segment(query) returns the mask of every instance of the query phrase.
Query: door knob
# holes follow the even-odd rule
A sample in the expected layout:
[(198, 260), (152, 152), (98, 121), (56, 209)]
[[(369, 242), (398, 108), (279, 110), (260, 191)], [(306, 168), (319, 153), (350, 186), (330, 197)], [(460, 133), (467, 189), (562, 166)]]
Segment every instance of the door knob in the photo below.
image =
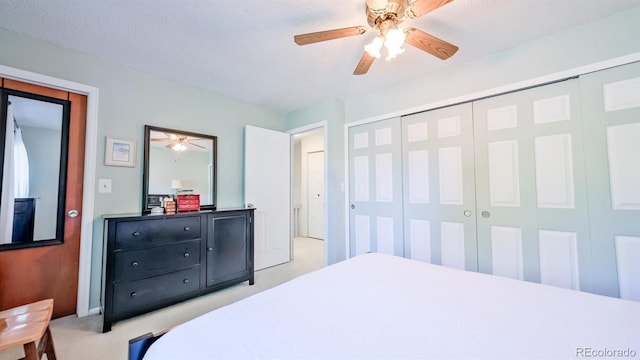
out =
[(469, 210), (465, 210), (464, 212), (464, 216), (466, 217), (470, 217), (472, 214), (473, 213)]
[(490, 212), (486, 211), (484, 211), (481, 213), (482, 217), (487, 218), (489, 218), (491, 216)]
[(79, 212), (78, 211), (74, 209), (75, 210), (70, 210), (68, 213), (68, 215), (69, 217), (74, 218), (78, 216), (79, 214)]
[(355, 209), (356, 208), (355, 204), (351, 204), (350, 208), (353, 209)]

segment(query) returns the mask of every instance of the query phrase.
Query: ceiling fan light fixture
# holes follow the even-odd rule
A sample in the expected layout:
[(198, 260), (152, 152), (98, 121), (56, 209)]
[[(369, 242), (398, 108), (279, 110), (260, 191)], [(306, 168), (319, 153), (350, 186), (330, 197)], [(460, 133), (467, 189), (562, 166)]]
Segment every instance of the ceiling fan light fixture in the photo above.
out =
[(365, 45), (365, 51), (371, 56), (375, 58), (377, 58), (381, 57), (381, 50), (384, 43), (384, 40), (382, 36), (378, 36), (369, 44)]
[(187, 150), (187, 146), (181, 143), (176, 143), (176, 144), (172, 146), (172, 149), (176, 151), (183, 151)]
[(397, 28), (393, 28), (388, 30), (385, 35), (384, 41), (384, 45), (387, 51), (387, 55), (386, 60), (388, 61), (394, 58), (405, 51), (402, 47), (405, 41), (406, 36), (405, 32), (401, 29)]

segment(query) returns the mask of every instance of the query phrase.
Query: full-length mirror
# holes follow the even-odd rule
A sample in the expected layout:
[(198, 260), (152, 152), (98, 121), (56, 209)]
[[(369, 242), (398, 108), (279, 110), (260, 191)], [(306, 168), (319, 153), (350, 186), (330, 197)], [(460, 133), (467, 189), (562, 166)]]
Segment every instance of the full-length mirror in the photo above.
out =
[(69, 104), (70, 102), (12, 90), (2, 89), (0, 138), (2, 146), (0, 152), (0, 190), (0, 250), (56, 244), (63, 243), (66, 178), (66, 166), (68, 146)]
[(200, 209), (207, 210), (216, 209), (216, 175), (217, 137), (215, 136), (177, 130), (150, 126), (146, 125), (145, 129), (144, 150), (143, 199), (143, 212), (148, 213), (152, 208), (161, 206), (161, 199), (181, 194), (190, 194), (199, 195), (200, 203)]

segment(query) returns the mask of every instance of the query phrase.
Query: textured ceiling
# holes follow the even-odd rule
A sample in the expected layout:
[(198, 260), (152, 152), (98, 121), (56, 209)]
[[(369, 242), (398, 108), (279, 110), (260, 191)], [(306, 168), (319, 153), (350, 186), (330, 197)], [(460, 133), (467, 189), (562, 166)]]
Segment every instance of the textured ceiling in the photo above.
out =
[(419, 19), (405, 21), (402, 25), (416, 27), (459, 46), (460, 50), (450, 60), (443, 61), (411, 47), (393, 61), (377, 60), (366, 75), (357, 76), (351, 75), (363, 52), (363, 46), (375, 36), (373, 31), (360, 36), (301, 46), (292, 42), (295, 34), (360, 25), (367, 26), (364, 0), (235, 0), (231, 1), (189, 0), (0, 0), (0, 27), (41, 39), (167, 78), (192, 85), (260, 106), (283, 112), (294, 110), (325, 99), (334, 98), (344, 99), (426, 75), (448, 66), (464, 63), (560, 31), (640, 5), (640, 0), (456, 0)]

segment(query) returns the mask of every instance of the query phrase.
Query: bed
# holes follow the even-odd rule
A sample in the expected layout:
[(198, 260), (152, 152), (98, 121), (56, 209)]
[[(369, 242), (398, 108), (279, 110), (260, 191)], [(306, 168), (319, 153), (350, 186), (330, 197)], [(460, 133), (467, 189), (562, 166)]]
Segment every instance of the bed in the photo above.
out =
[(203, 315), (174, 328), (156, 341), (147, 351), (144, 360), (177, 359), (244, 359), (267, 358), (290, 359), (459, 358), (576, 358), (604, 355), (610, 357), (640, 354), (640, 303), (478, 273), (462, 271), (384, 254), (364, 254), (305, 275), (266, 291)]

